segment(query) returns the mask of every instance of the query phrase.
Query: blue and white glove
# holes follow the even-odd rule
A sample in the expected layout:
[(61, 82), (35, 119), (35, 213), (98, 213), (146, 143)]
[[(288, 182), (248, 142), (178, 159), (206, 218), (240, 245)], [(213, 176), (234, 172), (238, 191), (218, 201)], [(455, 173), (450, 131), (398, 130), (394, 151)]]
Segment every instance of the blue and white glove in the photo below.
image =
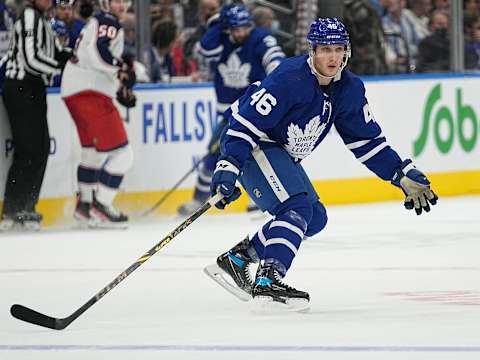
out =
[(241, 193), (240, 189), (235, 186), (237, 178), (241, 175), (237, 161), (233, 157), (227, 156), (221, 156), (217, 162), (210, 186), (211, 196), (215, 196), (218, 192), (225, 196), (215, 206), (220, 209), (224, 209), (226, 205), (238, 199)]
[(426, 212), (430, 212), (430, 207), (429, 203), (434, 206), (437, 203), (438, 197), (430, 188), (430, 182), (424, 174), (415, 167), (410, 159), (408, 159), (403, 161), (400, 167), (395, 172), (392, 178), (391, 183), (397, 187), (401, 188), (406, 196), (404, 203), (405, 208), (409, 210), (415, 209), (417, 215), (422, 214), (422, 209)]

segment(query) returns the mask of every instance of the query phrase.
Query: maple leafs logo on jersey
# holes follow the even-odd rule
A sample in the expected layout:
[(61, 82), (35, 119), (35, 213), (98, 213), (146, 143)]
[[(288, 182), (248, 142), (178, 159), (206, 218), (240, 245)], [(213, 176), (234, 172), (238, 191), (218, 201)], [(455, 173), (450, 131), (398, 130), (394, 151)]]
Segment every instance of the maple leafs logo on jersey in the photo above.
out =
[(236, 53), (232, 53), (226, 62), (226, 64), (223, 63), (219, 64), (218, 69), (223, 79), (224, 85), (227, 87), (235, 88), (237, 89), (244, 88), (250, 85), (249, 79), (249, 75), (251, 70), (251, 65), (247, 63), (242, 64), (242, 63), (239, 57)]
[[(302, 159), (308, 156), (313, 151), (320, 136), (326, 128), (331, 116), (331, 105), (329, 101), (324, 101), (324, 109), (322, 115), (318, 115), (314, 117), (305, 125), (305, 129), (303, 131), (297, 124), (291, 123), (287, 129), (287, 143), (285, 147), (290, 156), (296, 159)], [(329, 114), (326, 114), (327, 110)]]

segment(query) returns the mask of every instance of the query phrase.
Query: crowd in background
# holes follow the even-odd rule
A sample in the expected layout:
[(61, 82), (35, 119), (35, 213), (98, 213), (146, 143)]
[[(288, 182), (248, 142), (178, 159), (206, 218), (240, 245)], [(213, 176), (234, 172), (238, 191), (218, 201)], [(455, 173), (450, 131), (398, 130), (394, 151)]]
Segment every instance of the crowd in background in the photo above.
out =
[[(353, 57), (349, 66), (355, 72), (361, 75), (373, 75), (432, 72), (445, 72), (450, 70), (449, 0), (344, 0), (344, 12), (343, 19), (351, 35)], [(141, 82), (204, 81), (210, 80), (208, 70), (196, 56), (195, 45), (207, 28), (209, 18), (219, 10), (223, 2), (219, 0), (152, 0), (150, 6), (151, 28), (151, 43), (146, 54), (136, 54), (136, 17), (133, 4), (129, 7), (127, 16), (122, 25), (125, 30), (125, 50), (136, 59), (137, 80)], [(268, 28), (276, 37), (287, 56), (302, 54), (308, 51), (305, 41), (307, 26), (320, 10), (315, 1), (299, 0), (296, 4), (295, 21), (267, 7), (255, 5), (255, 1), (249, 1), (255, 25)], [(62, 42), (73, 48), (82, 28), (96, 5), (93, 0), (55, 0), (49, 14), (53, 29)], [(469, 71), (480, 71), (480, 0), (464, 0), (465, 69)], [(9, 35), (15, 16), (22, 4), (22, 0), (0, 0), (0, 58), (5, 55), (8, 47)], [(60, 79), (56, 79), (55, 86), (59, 85)]]

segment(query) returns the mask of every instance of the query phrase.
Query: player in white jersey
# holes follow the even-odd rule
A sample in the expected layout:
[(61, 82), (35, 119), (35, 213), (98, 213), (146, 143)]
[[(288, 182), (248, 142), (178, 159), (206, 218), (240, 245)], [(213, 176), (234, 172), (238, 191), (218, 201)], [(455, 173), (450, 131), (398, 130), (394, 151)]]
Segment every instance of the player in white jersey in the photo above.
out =
[(92, 16), (82, 31), (76, 45), (75, 55), (65, 68), (61, 88), (61, 95), (76, 125), (82, 147), (81, 158), (77, 173), (79, 192), (74, 216), (77, 220), (86, 221), (92, 226), (113, 227), (125, 227), (129, 218), (113, 207), (112, 203), (126, 171), (131, 167), (133, 160), (133, 153), (120, 115), (112, 100), (116, 96), (118, 101), (127, 108), (135, 106), (135, 97), (131, 90), (135, 82), (135, 77), (132, 62), (122, 58), (124, 42), (124, 33), (120, 23), (126, 12), (127, 5), (125, 0), (101, 0), (101, 10)]

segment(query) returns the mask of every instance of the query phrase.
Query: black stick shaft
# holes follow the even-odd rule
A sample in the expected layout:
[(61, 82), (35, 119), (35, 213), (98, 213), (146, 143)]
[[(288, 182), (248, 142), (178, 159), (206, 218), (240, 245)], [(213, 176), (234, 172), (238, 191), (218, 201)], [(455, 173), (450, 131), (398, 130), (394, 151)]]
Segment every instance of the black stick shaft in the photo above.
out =
[(170, 242), (181, 232), (207, 211), (223, 197), (221, 194), (218, 194), (208, 200), (205, 204), (189, 217), (185, 220), (164, 238), (138, 259), (130, 266), (73, 313), (69, 316), (65, 318), (53, 318), (17, 304), (12, 306), (11, 310), (11, 314), (15, 317), (21, 320), (41, 326), (59, 330), (64, 329), (119, 284), (139, 267)]
[(193, 166), (192, 167), (182, 178), (178, 180), (176, 184), (166, 193), (150, 208), (142, 213), (140, 217), (145, 217), (153, 212), (169, 198), (171, 194), (175, 192), (180, 185), (192, 174), (199, 165), (201, 163), (202, 163), (209, 154), (207, 154), (200, 159), (198, 163)]

